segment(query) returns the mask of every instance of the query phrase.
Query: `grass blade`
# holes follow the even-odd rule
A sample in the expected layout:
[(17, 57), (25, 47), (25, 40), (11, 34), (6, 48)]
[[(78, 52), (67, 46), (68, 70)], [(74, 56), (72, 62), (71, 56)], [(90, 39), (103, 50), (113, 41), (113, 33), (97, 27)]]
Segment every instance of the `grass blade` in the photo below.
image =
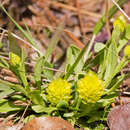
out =
[(48, 59), (52, 52), (55, 47), (60, 39), (62, 33), (64, 28), (64, 23), (61, 23), (58, 27), (55, 34), (51, 40), (49, 44), (49, 46), (45, 54), (45, 60), (49, 60)]
[(34, 75), (35, 81), (39, 90), (41, 90), (41, 82), (42, 84), (41, 79), (42, 76), (41, 75), (43, 70), (44, 58), (45, 57), (40, 57), (37, 61), (34, 68)]

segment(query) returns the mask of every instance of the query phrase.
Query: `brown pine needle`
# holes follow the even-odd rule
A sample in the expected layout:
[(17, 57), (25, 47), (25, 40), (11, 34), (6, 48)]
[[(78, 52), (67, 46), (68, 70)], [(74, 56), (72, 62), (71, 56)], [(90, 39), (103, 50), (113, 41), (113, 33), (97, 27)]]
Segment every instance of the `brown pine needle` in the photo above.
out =
[(111, 37), (111, 33), (110, 29), (109, 20), (108, 16), (109, 4), (108, 0), (105, 0), (106, 10), (106, 15), (105, 13), (106, 17), (106, 28), (109, 38)]
[(83, 29), (84, 28), (82, 20), (80, 8), (80, 4), (79, 4), (78, 0), (76, 0), (76, 4), (78, 15), (80, 25), (80, 29), (84, 37), (85, 35), (85, 33)]
[[(74, 7), (69, 5), (65, 5), (65, 4), (53, 1), (46, 0), (49, 2), (51, 3), (49, 4), (55, 5), (55, 6), (67, 9), (71, 11), (77, 12), (77, 8)], [(79, 10), (82, 12), (80, 13), (88, 16), (96, 17), (97, 18), (101, 18), (101, 15), (93, 12), (82, 10), (84, 9)]]
[(83, 49), (84, 45), (81, 41), (76, 38), (70, 31), (65, 30), (66, 34), (73, 40), (75, 45), (81, 49)]

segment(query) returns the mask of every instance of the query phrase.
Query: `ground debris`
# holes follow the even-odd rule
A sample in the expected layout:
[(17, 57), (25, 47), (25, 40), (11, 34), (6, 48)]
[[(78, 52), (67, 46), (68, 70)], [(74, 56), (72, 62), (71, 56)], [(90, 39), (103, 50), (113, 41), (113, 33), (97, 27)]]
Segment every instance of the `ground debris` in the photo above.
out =
[(109, 113), (107, 119), (107, 123), (110, 129), (111, 130), (130, 130), (130, 103), (125, 103), (127, 104), (117, 106), (113, 108), (112, 109)]

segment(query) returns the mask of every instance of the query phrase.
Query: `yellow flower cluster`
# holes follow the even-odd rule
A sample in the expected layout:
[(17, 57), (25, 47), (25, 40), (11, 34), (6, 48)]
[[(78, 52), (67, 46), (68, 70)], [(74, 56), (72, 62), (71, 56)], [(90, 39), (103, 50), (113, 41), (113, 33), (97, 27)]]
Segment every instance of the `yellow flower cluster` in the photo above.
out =
[(113, 24), (114, 28), (117, 26), (118, 26), (121, 32), (123, 32), (126, 26), (126, 21), (123, 15), (122, 15), (117, 18), (115, 20)]
[(51, 104), (52, 103), (54, 105), (58, 104), (60, 100), (62, 100), (68, 102), (71, 98), (71, 93), (72, 91), (71, 86), (67, 81), (60, 78), (59, 78), (56, 80), (51, 82), (48, 87), (47, 90), (47, 95), (48, 93), (47, 98)]
[(77, 84), (78, 87), (77, 88), (78, 94), (79, 92), (79, 97), (82, 99), (83, 103), (94, 103), (99, 100), (102, 95), (103, 95), (104, 89), (104, 85), (102, 80), (99, 80), (97, 76), (94, 72), (90, 71), (85, 75), (85, 77), (79, 80)]
[(127, 45), (124, 49), (124, 55), (128, 57), (130, 57), (130, 45)]
[(11, 65), (15, 66), (19, 65), (20, 61), (21, 60), (19, 56), (11, 52), (9, 54), (9, 58)]

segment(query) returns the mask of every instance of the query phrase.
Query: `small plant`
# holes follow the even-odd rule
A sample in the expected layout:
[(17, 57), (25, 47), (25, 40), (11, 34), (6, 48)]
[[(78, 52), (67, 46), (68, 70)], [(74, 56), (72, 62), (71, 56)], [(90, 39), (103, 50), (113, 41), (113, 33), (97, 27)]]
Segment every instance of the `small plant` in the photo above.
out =
[[(0, 66), (10, 70), (16, 75), (19, 82), (18, 84), (11, 83), (0, 79), (0, 94), (3, 93), (6, 98), (2, 98), (0, 95), (0, 112), (3, 113), (7, 112), (10, 114), (14, 112), (18, 112), (22, 111), (27, 107), (24, 105), (16, 105), (15, 102), (19, 101), (24, 104), (30, 101), (27, 111), (31, 111), (35, 115), (31, 114), (24, 119), (34, 116), (58, 116), (70, 121), (73, 125), (77, 125), (86, 128), (88, 128), (94, 121), (96, 125), (91, 127), (92, 129), (96, 126), (97, 122), (100, 122), (101, 129), (103, 128), (102, 121), (106, 121), (106, 117), (111, 107), (110, 106), (117, 96), (119, 91), (119, 87), (123, 80), (130, 77), (130, 73), (124, 74), (119, 74), (122, 69), (130, 62), (130, 46), (126, 45), (130, 39), (130, 25), (125, 23), (123, 15), (115, 20), (114, 24), (114, 28), (112, 32), (112, 36), (105, 44), (101, 43), (96, 43), (94, 48), (95, 48), (95, 58), (87, 58), (87, 62), (84, 61), (84, 56), (86, 52), (87, 45), (81, 50), (72, 45), (68, 48), (67, 53), (66, 65), (65, 69), (65, 73), (57, 78), (53, 72), (53, 70), (49, 70), (45, 69), (46, 65), (53, 69), (53, 64), (49, 61), (49, 57), (53, 49), (56, 45), (60, 38), (61, 33), (64, 25), (62, 24), (58, 27), (56, 32), (44, 57), (38, 51), (39, 56), (36, 62), (34, 69), (34, 75), (31, 76), (34, 80), (34, 84), (31, 84), (28, 80), (28, 75), (26, 71), (25, 63), (26, 57), (24, 50), (21, 51), (21, 56), (19, 56), (13, 52), (9, 52), (9, 64), (3, 59), (1, 59)], [(124, 57), (120, 60), (119, 55), (120, 51), (124, 48)], [(50, 81), (50, 83), (46, 82), (42, 85), (42, 79), (43, 77)], [(22, 31), (29, 41), (30, 39), (27, 34), (26, 35), (22, 29)], [(93, 67), (97, 68), (96, 72), (91, 71)], [(31, 42), (33, 46), (37, 48), (33, 41)], [(98, 30), (96, 30), (94, 34), (95, 35), (97, 34)], [(91, 56), (91, 52), (88, 52), (89, 56)], [(13, 21), (16, 25), (19, 28), (15, 21)]]

